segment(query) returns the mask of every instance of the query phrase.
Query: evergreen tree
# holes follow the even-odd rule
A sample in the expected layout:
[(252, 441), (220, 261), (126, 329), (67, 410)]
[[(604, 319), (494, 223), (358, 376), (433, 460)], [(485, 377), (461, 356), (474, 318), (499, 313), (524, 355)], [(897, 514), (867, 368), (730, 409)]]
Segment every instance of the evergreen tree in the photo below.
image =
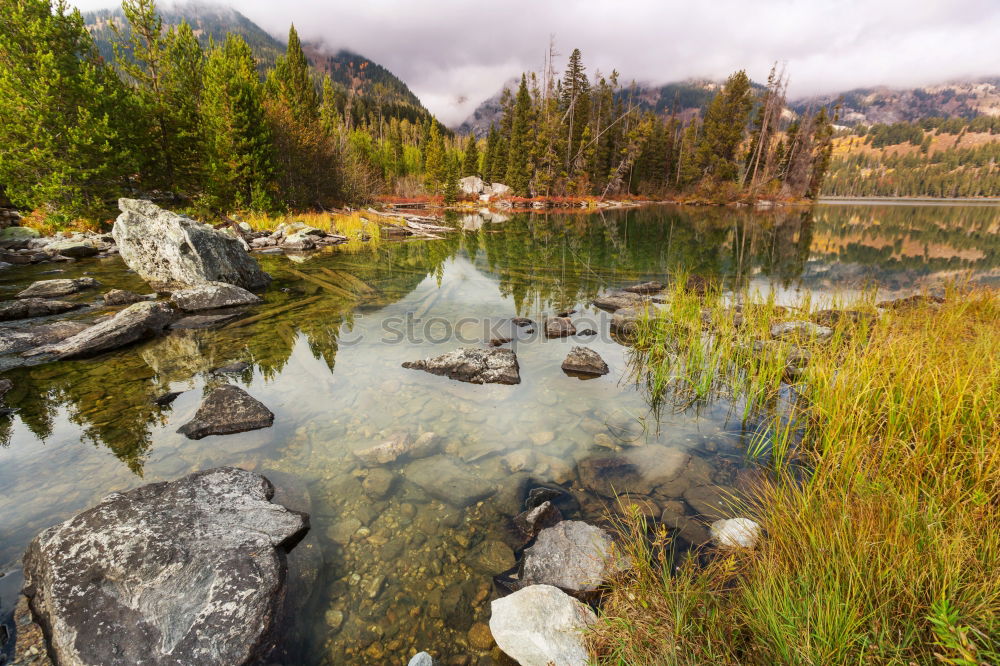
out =
[(439, 192), (447, 179), (447, 156), (443, 140), (436, 123), (432, 122), (425, 152), (425, 172), (428, 189), (432, 192)]
[(703, 173), (716, 181), (736, 181), (741, 174), (741, 162), (738, 158), (738, 151), (745, 136), (747, 121), (752, 105), (750, 81), (745, 72), (741, 70), (730, 76), (721, 92), (716, 94), (706, 111), (697, 152), (696, 162)]
[(590, 104), (589, 97), (589, 84), (582, 61), (582, 56), (579, 49), (573, 49), (561, 86), (561, 109), (566, 118), (565, 145), (566, 149), (565, 168), (568, 174), (571, 169), (571, 162), (577, 158), (577, 152), (580, 146), (580, 139), (587, 124)]
[(531, 130), (532, 122), (532, 114), (531, 101), (527, 85), (526, 78), (523, 74), (512, 113), (511, 136), (508, 153), (508, 159), (505, 182), (517, 196), (529, 197), (533, 163)]
[(479, 155), (476, 139), (474, 135), (470, 135), (468, 139), (463, 157), (462, 172), (463, 176), (480, 176)]
[(173, 156), (174, 185), (179, 193), (189, 198), (197, 194), (204, 185), (204, 133), (198, 111), (203, 87), (205, 56), (190, 25), (183, 21), (180, 25), (168, 31), (164, 40), (165, 49), (162, 73), (162, 97), (169, 110), (164, 116), (169, 117), (173, 133), (170, 143)]
[(497, 147), (499, 139), (499, 135), (494, 124), (491, 123), (486, 142), (486, 148), (484, 153), (482, 171), (484, 181), (489, 184), (493, 182), (498, 182), (496, 177)]
[(293, 24), (289, 30), (288, 42), (285, 56), (278, 58), (274, 69), (268, 78), (268, 85), (289, 109), (294, 120), (303, 124), (311, 122), (317, 118), (319, 104), (314, 83), (310, 74), (308, 62), (301, 47), (301, 43)]
[(444, 176), (443, 195), (444, 203), (448, 205), (454, 204), (457, 201), (459, 192), (459, 162), (457, 158), (448, 158)]
[(43, 207), (68, 217), (105, 214), (109, 202), (128, 187), (127, 175), (135, 170), (129, 142), (132, 102), (116, 73), (101, 60), (78, 10), (71, 10), (65, 0), (20, 0), (4, 4), (0, 30), (0, 179), (9, 198), (16, 205), (31, 208)]
[(201, 111), (206, 134), (207, 170), (210, 177), (206, 189), (206, 204), (219, 210), (246, 208), (257, 210), (272, 210), (277, 203), (273, 193), (274, 166), (270, 130), (265, 118), (262, 88), (251, 51), (241, 36), (229, 34), (223, 44), (210, 52), (205, 69), (205, 81)]

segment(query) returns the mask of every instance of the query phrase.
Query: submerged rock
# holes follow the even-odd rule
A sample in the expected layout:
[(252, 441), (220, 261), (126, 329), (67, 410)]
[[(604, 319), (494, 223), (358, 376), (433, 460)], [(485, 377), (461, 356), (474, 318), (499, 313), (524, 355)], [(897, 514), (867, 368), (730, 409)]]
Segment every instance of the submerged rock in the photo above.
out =
[(24, 557), (25, 591), (34, 614), (45, 629), (52, 657), (61, 665), (123, 666), (133, 664), (251, 664), (263, 659), (270, 649), (285, 586), (286, 555), (310, 529), (308, 516), (271, 503), (275, 488), (265, 477), (237, 468), (218, 468), (192, 474), (176, 481), (146, 485), (124, 493), (112, 493), (96, 506), (41, 533), (31, 542)]
[(40, 347), (26, 354), (31, 355), (46, 353), (54, 354), (58, 359), (64, 359), (92, 355), (118, 348), (158, 334), (173, 320), (175, 312), (169, 304), (154, 302), (142, 302), (133, 304), (122, 310), (109, 319), (89, 327), (83, 331), (56, 344)]
[(520, 383), (519, 368), (516, 356), (512, 350), (505, 348), (480, 349), (476, 348), (462, 348), (434, 358), (402, 363), (403, 368), (422, 370), (433, 374), (446, 376), (452, 379), (476, 384), (495, 383), (512, 385)]
[(17, 299), (30, 298), (51, 298), (69, 295), (83, 290), (100, 286), (97, 279), (86, 277), (72, 279), (54, 279), (37, 281), (16, 295)]
[(211, 282), (223, 282), (249, 289), (262, 289), (269, 284), (270, 278), (247, 252), (239, 239), (228, 233), (214, 229), (208, 225), (160, 208), (149, 201), (122, 198), (118, 201), (122, 213), (116, 220), (112, 233), (125, 263), (157, 290), (181, 289)]
[(79, 321), (57, 321), (28, 327), (16, 328), (0, 328), (0, 354), (21, 352), (42, 346), (56, 343), (78, 334), (87, 329), (90, 325)]
[(0, 303), (0, 321), (7, 321), (60, 314), (65, 312), (83, 307), (84, 304), (65, 301), (51, 300), (34, 297)]
[(203, 401), (192, 420), (179, 428), (177, 432), (195, 440), (211, 435), (232, 434), (269, 427), (273, 424), (274, 414), (261, 403), (241, 388), (233, 385), (225, 384), (211, 389)]
[(539, 532), (534, 545), (524, 551), (522, 580), (525, 585), (553, 585), (575, 596), (588, 597), (598, 589), (610, 575), (618, 571), (624, 566), (624, 561), (613, 554), (613, 541), (611, 535), (602, 529), (580, 521), (564, 520)]
[(429, 456), (437, 452), (440, 445), (434, 432), (425, 432), (415, 439), (403, 431), (392, 435), (385, 441), (379, 444), (352, 452), (365, 466), (385, 465), (403, 459), (416, 459)]
[(103, 295), (104, 304), (109, 306), (128, 305), (147, 300), (147, 297), (132, 291), (117, 289), (111, 289)]
[(242, 311), (221, 314), (199, 315), (190, 315), (177, 320), (170, 325), (170, 329), (204, 329), (216, 327), (229, 323), (243, 317), (246, 313)]
[(458, 507), (464, 507), (493, 495), (496, 489), (488, 482), (480, 477), (472, 467), (444, 455), (437, 455), (412, 462), (404, 469), (403, 473), (407, 480), (418, 486), (431, 496)]
[(711, 536), (716, 545), (725, 550), (730, 550), (738, 548), (752, 548), (760, 538), (761, 528), (757, 522), (747, 518), (731, 518), (718, 520), (711, 524), (710, 529)]
[(585, 666), (590, 658), (582, 634), (597, 621), (594, 610), (551, 585), (532, 585), (492, 602), (489, 626), (494, 639), (502, 651), (523, 666)]
[(649, 294), (658, 292), (663, 290), (665, 286), (661, 283), (656, 281), (650, 281), (648, 282), (641, 283), (624, 288), (624, 291), (637, 294)]
[(600, 296), (593, 301), (593, 305), (604, 310), (615, 312), (623, 308), (636, 308), (646, 300), (638, 294), (627, 292), (612, 292)]
[(608, 374), (610, 369), (607, 364), (596, 351), (585, 347), (575, 346), (571, 350), (563, 362), (561, 366), (564, 372), (598, 376)]
[(407, 666), (441, 666), (440, 662), (432, 658), (430, 654), (426, 652), (419, 652), (409, 660)]
[(545, 329), (546, 337), (551, 338), (556, 338), (570, 336), (576, 333), (575, 327), (568, 317), (555, 317), (545, 321)]

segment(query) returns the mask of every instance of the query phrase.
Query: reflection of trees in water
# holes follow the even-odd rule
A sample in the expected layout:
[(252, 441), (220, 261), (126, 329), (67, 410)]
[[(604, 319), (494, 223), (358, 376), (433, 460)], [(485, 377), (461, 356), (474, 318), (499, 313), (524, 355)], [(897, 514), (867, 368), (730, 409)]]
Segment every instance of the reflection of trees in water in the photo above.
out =
[[(377, 308), (396, 301), (410, 293), (427, 275), (441, 275), (444, 261), (456, 254), (460, 241), (456, 234), (448, 241), (429, 243), (387, 243), (370, 255), (317, 256), (302, 264), (294, 265), (284, 258), (269, 258), (262, 262), (275, 277), (275, 283), (266, 295), (266, 304), (248, 314), (258, 314), (314, 296), (322, 297), (307, 305), (246, 326), (216, 330), (176, 330), (156, 340), (91, 359), (13, 369), (5, 374), (15, 383), (7, 401), (18, 408), (17, 417), (41, 441), (51, 437), (59, 408), (66, 407), (70, 421), (82, 429), (81, 439), (106, 447), (139, 476), (152, 444), (152, 428), (165, 421), (165, 412), (153, 401), (169, 390), (172, 382), (191, 382), (197, 375), (206, 375), (213, 369), (242, 359), (251, 362), (268, 380), (277, 376), (287, 364), (297, 340), (304, 339), (314, 357), (333, 369), (341, 331), (352, 326), (354, 308)], [(352, 298), (338, 296), (292, 274), (290, 268), (309, 274), (322, 267), (344, 270), (370, 285), (374, 290)], [(10, 440), (10, 419), (0, 431), (4, 444)]]
[(480, 247), (484, 251), (476, 263), (499, 278), (501, 292), (512, 297), (520, 313), (530, 304), (540, 309), (559, 309), (592, 299), (606, 286), (647, 279), (660, 279), (677, 270), (739, 282), (758, 270), (787, 282), (801, 276), (812, 239), (811, 213), (800, 209), (764, 214), (729, 208), (645, 208), (591, 215), (517, 215), (505, 224), (502, 234), (487, 230), (466, 234), (466, 249), (472, 257)]
[(826, 260), (924, 272), (976, 269), (985, 270), (1000, 267), (1000, 209), (990, 206), (860, 206), (837, 205), (815, 207), (817, 245), (812, 256)]

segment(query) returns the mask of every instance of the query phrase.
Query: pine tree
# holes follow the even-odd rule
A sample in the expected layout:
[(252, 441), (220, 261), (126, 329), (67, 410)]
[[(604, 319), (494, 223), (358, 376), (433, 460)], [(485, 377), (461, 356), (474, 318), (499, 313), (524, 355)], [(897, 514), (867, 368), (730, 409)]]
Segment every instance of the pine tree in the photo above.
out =
[(745, 72), (741, 70), (730, 76), (721, 92), (716, 94), (706, 111), (697, 152), (697, 160), (699, 167), (707, 176), (716, 181), (736, 181), (741, 174), (741, 163), (738, 157), (738, 151), (745, 136), (746, 126), (752, 103), (750, 82)]
[(163, 98), (168, 107), (173, 131), (171, 149), (173, 153), (174, 185), (182, 196), (190, 198), (199, 192), (204, 182), (204, 166), (202, 162), (204, 151), (204, 133), (198, 111), (204, 82), (205, 56), (190, 25), (183, 21), (180, 25), (169, 30), (164, 40), (165, 48), (162, 76), (162, 88)]
[(268, 77), (269, 92), (273, 91), (289, 109), (294, 120), (303, 124), (311, 122), (317, 118), (319, 104), (314, 83), (310, 74), (308, 62), (302, 49), (300, 40), (293, 24), (289, 30), (288, 42), (285, 56), (278, 58), (275, 68)]
[(580, 139), (587, 124), (590, 104), (589, 97), (589, 84), (582, 61), (582, 56), (579, 49), (573, 49), (561, 86), (561, 109), (566, 118), (565, 144), (566, 148), (565, 168), (568, 173), (571, 169), (571, 162), (576, 159), (580, 144)]
[(459, 192), (459, 172), (460, 166), (457, 158), (448, 158), (444, 176), (443, 195), (444, 203), (448, 205), (454, 204), (457, 201)]
[(70, 10), (66, 1), (22, 0), (4, 5), (0, 29), (0, 181), (13, 204), (29, 208), (45, 207), (68, 218), (85, 215), (105, 215), (108, 202), (128, 187), (127, 174), (134, 172), (135, 164), (130, 142), (133, 102), (116, 73), (101, 60), (78, 10)]
[(229, 34), (223, 44), (210, 52), (205, 69), (205, 81), (201, 113), (206, 132), (207, 166), (209, 181), (206, 191), (206, 204), (220, 210), (247, 208), (257, 210), (272, 210), (277, 204), (273, 192), (274, 166), (270, 130), (265, 118), (262, 89), (251, 50), (241, 36)]
[(526, 78), (523, 74), (513, 109), (512, 125), (505, 182), (517, 196), (527, 197), (531, 194), (530, 189), (533, 162), (531, 129), (532, 123), (532, 115), (531, 100), (527, 85)]
[(432, 121), (425, 151), (425, 171), (428, 190), (434, 193), (438, 193), (446, 181), (448, 168), (447, 157), (443, 140), (436, 123)]
[(496, 176), (497, 150), (497, 146), (499, 139), (499, 135), (494, 124), (491, 123), (486, 142), (486, 148), (484, 153), (482, 171), (484, 181), (488, 184), (494, 182), (498, 182)]
[(476, 139), (474, 135), (470, 135), (468, 139), (463, 157), (462, 172), (463, 176), (480, 176), (479, 155)]

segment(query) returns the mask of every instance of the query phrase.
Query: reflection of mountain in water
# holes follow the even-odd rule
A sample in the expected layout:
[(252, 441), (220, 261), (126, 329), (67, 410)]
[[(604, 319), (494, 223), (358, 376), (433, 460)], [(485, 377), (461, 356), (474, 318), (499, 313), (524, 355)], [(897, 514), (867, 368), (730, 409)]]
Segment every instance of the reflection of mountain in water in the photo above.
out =
[[(21, 368), (5, 373), (15, 384), (7, 399), (18, 406), (17, 418), (38, 438), (45, 441), (52, 433), (57, 411), (65, 405), (71, 421), (81, 427), (83, 439), (108, 448), (137, 475), (142, 473), (143, 462), (152, 444), (151, 429), (162, 421), (164, 413), (153, 401), (179, 384), (192, 387), (196, 376), (206, 377), (216, 368), (240, 360), (250, 361), (266, 378), (274, 378), (285, 366), (297, 341), (304, 337), (313, 355), (333, 370), (342, 327), (350, 327), (355, 309), (379, 308), (406, 296), (429, 275), (440, 275), (443, 263), (457, 250), (457, 237), (453, 242), (389, 244), (362, 256), (317, 255), (298, 265), (283, 258), (267, 258), (262, 262), (275, 278), (264, 305), (250, 314), (264, 314), (316, 296), (320, 297), (304, 307), (294, 308), (245, 326), (216, 330), (178, 330), (144, 344), (92, 359)], [(331, 292), (299, 275), (327, 277), (322, 269), (346, 270), (371, 288)], [(0, 430), (4, 444), (10, 436), (9, 427)]]

